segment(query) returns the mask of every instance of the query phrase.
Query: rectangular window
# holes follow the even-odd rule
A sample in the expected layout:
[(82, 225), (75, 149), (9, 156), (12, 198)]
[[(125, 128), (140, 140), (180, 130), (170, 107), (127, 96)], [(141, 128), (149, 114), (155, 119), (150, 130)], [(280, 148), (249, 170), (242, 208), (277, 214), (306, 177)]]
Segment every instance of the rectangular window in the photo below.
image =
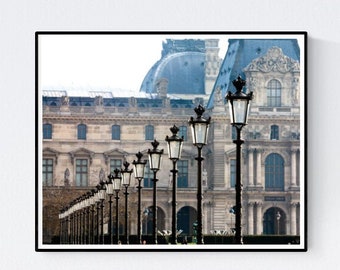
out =
[(153, 186), (153, 173), (150, 169), (149, 163), (147, 163), (146, 167), (145, 165), (144, 178), (144, 187), (147, 188), (152, 188)]
[(181, 126), (180, 125), (179, 130), (178, 136), (181, 138), (183, 137), (184, 141), (187, 141), (187, 127), (185, 126)]
[(113, 125), (112, 128), (112, 140), (120, 140), (120, 132), (121, 134), (120, 130), (120, 126), (118, 125)]
[(231, 188), (235, 188), (236, 182), (236, 159), (231, 159), (230, 162), (230, 186)]
[(237, 138), (237, 130), (235, 126), (231, 126), (231, 138), (232, 140), (236, 140)]
[(44, 124), (43, 127), (43, 139), (52, 139), (52, 125), (50, 124)]
[(43, 179), (43, 186), (52, 186), (53, 184), (53, 159), (43, 159), (43, 169), (42, 173)]
[(79, 126), (78, 124), (77, 131), (77, 135), (79, 140), (86, 140), (86, 137), (87, 129), (86, 125), (82, 124), (80, 124)]
[(271, 130), (270, 139), (273, 140), (279, 140), (279, 127), (277, 125), (273, 125), (271, 126)]
[(80, 186), (80, 187), (84, 186), (88, 186), (88, 160), (86, 159), (77, 159), (76, 162), (76, 186)]
[(188, 160), (179, 160), (177, 163), (178, 176), (177, 179), (177, 186), (180, 188), (184, 188), (188, 187)]
[(120, 159), (111, 159), (110, 162), (110, 172), (113, 173), (116, 168), (119, 170), (121, 170), (122, 166), (122, 160)]
[(149, 125), (145, 127), (145, 140), (154, 140), (154, 126), (150, 125)]

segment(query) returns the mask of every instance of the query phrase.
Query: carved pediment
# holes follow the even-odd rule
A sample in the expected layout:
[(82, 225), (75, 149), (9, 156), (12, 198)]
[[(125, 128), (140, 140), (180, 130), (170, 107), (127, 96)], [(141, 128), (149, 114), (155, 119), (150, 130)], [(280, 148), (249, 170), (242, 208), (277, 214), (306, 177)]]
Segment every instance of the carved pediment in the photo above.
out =
[(264, 56), (254, 59), (244, 70), (245, 72), (250, 71), (258, 71), (267, 73), (268, 72), (279, 72), (283, 73), (292, 72), (299, 72), (300, 68), (299, 62), (283, 54), (282, 49), (278, 47), (271, 47), (268, 51)]
[(79, 149), (69, 152), (69, 154), (71, 158), (71, 162), (73, 165), (74, 161), (74, 158), (79, 156), (80, 157), (88, 157), (90, 161), (90, 164), (92, 164), (93, 157), (95, 154), (96, 153), (85, 148), (79, 148)]
[(51, 148), (47, 147), (46, 147), (44, 148), (43, 149), (43, 156), (46, 157), (51, 157), (55, 159), (55, 162), (57, 165), (58, 161), (59, 152)]
[(117, 148), (110, 150), (106, 152), (104, 152), (105, 162), (107, 165), (110, 158), (111, 157), (120, 156), (118, 157), (123, 156), (124, 158), (129, 155), (128, 154), (127, 152)]

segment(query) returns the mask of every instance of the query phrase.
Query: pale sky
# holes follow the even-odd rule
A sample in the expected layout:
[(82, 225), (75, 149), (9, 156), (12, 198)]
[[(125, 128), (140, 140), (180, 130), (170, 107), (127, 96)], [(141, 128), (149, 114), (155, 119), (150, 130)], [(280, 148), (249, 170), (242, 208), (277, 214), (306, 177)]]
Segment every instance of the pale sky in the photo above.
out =
[(101, 35), (97, 34), (87, 35), (68, 35), (55, 34), (51, 35), (39, 35), (39, 85), (41, 90), (102, 90), (125, 89), (134, 92), (138, 92), (145, 76), (151, 67), (161, 58), (162, 42), (167, 38), (187, 39), (190, 38), (216, 38), (220, 39), (219, 43), (220, 49), (220, 57), (224, 58), (228, 41), (226, 36), (218, 35), (175, 35), (132, 35)]

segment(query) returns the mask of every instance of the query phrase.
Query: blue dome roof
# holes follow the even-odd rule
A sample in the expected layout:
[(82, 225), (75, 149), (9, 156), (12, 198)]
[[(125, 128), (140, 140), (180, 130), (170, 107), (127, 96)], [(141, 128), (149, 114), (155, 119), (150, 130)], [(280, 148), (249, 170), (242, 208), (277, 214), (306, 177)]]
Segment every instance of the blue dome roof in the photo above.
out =
[[(140, 91), (148, 93), (157, 93), (156, 84), (160, 79), (166, 78), (168, 82), (167, 93), (170, 94), (205, 94), (205, 54), (204, 41), (200, 40), (185, 40), (180, 43), (183, 47), (179, 48), (174, 45), (170, 51), (168, 47), (166, 47), (169, 43), (163, 44), (162, 58), (149, 70), (142, 83)], [(171, 42), (177, 42), (172, 40), (171, 40)]]

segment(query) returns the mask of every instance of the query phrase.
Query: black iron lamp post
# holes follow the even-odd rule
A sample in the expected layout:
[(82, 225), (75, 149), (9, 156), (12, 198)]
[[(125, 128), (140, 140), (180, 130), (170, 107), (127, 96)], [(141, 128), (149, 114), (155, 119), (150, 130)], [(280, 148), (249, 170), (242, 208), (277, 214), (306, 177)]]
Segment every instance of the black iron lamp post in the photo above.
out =
[(77, 237), (76, 244), (81, 244), (81, 236), (80, 238), (81, 232), (81, 220), (80, 211), (81, 213), (80, 208), (80, 200), (78, 197), (76, 204), (77, 221), (76, 228), (77, 226), (77, 231), (76, 235)]
[(197, 147), (198, 151), (198, 157), (195, 159), (198, 161), (197, 180), (197, 244), (204, 244), (202, 229), (203, 231), (202, 218), (202, 162), (205, 158), (202, 158), (202, 150), (203, 146), (207, 144), (208, 132), (211, 118), (206, 119), (202, 117), (202, 116), (205, 111), (205, 109), (200, 105), (194, 109), (197, 116), (195, 120), (193, 117), (190, 118), (189, 123), (191, 127), (193, 142), (193, 144)]
[(166, 136), (165, 140), (167, 141), (168, 147), (168, 153), (169, 159), (173, 161), (172, 177), (173, 190), (172, 197), (172, 227), (171, 244), (177, 244), (177, 230), (176, 203), (177, 205), (176, 198), (176, 189), (177, 185), (176, 180), (176, 176), (178, 171), (176, 167), (176, 162), (180, 159), (182, 148), (184, 138), (182, 137), (177, 136), (179, 129), (175, 124), (174, 126), (170, 128), (171, 133), (172, 131), (172, 137)]
[(161, 163), (162, 155), (164, 151), (163, 149), (161, 150), (157, 149), (159, 143), (156, 139), (151, 143), (153, 147), (153, 149), (152, 150), (148, 149), (149, 160), (150, 170), (153, 171), (153, 204), (152, 208), (153, 216), (153, 229), (152, 234), (153, 244), (157, 244), (157, 202), (156, 197), (157, 199), (157, 193), (156, 184), (158, 180), (156, 175), (160, 168)]
[(97, 185), (96, 187), (97, 189), (95, 194), (96, 212), (96, 239), (95, 243), (98, 244), (99, 244), (100, 238), (99, 234), (100, 224), (99, 219), (100, 221), (100, 195), (99, 197), (100, 191), (100, 185)]
[(91, 192), (87, 192), (86, 195), (85, 205), (86, 209), (86, 244), (90, 244), (90, 234), (91, 230), (90, 225), (90, 206), (91, 208), (90, 202)]
[(83, 215), (82, 224), (82, 244), (86, 244), (86, 232), (87, 226), (86, 219), (87, 221), (86, 214), (86, 194), (84, 194), (81, 198), (81, 206)]
[(106, 188), (105, 183), (101, 181), (100, 184), (99, 197), (100, 201), (101, 215), (101, 228), (100, 243), (103, 244), (104, 244), (104, 202), (106, 194)]
[(113, 187), (113, 182), (114, 176), (112, 173), (108, 175), (108, 179), (109, 179), (106, 183), (106, 192), (109, 197), (109, 217), (108, 228), (109, 238), (110, 244), (113, 244), (112, 227), (112, 197), (114, 192)]
[(72, 207), (71, 208), (72, 221), (71, 230), (72, 231), (71, 236), (71, 242), (72, 244), (76, 244), (76, 202), (74, 199), (71, 203)]
[(123, 185), (125, 189), (124, 193), (125, 197), (125, 239), (126, 237), (125, 242), (127, 244), (129, 244), (129, 235), (128, 230), (129, 226), (128, 219), (128, 197), (129, 193), (128, 192), (128, 188), (130, 185), (131, 180), (131, 176), (133, 171), (132, 168), (130, 171), (128, 168), (130, 164), (129, 162), (125, 161), (123, 165), (125, 167), (121, 170), (122, 180), (122, 185)]
[(119, 192), (121, 188), (121, 177), (119, 176), (120, 170), (116, 168), (114, 171), (113, 186), (113, 190), (115, 191), (116, 209), (116, 237), (117, 245), (119, 242)]
[(137, 185), (138, 191), (138, 201), (137, 220), (137, 233), (139, 244), (143, 243), (142, 242), (141, 225), (141, 188), (142, 190), (141, 182), (144, 177), (144, 172), (145, 166), (147, 161), (145, 160), (142, 161), (141, 159), (143, 156), (144, 155), (140, 152), (136, 153), (137, 161), (135, 159), (133, 162), (134, 167), (135, 177), (138, 181), (138, 187)]
[(59, 214), (60, 228), (60, 244), (64, 244), (65, 242), (65, 225), (64, 227), (65, 219), (65, 211), (66, 211), (64, 207), (63, 209), (61, 209)]
[(241, 199), (242, 197), (241, 168), (241, 145), (245, 142), (241, 138), (241, 130), (247, 123), (248, 116), (249, 112), (250, 102), (253, 96), (253, 92), (246, 94), (241, 91), (247, 82), (240, 77), (239, 75), (237, 79), (232, 82), (236, 89), (236, 93), (232, 93), (229, 91), (225, 98), (228, 102), (230, 115), (231, 125), (236, 128), (237, 134), (237, 139), (233, 141), (236, 145), (236, 183), (235, 187), (236, 193), (236, 207), (235, 234), (235, 244), (243, 244), (241, 232), (242, 203)]
[(95, 234), (94, 229), (94, 220), (95, 204), (96, 204), (95, 197), (95, 190), (93, 189), (91, 190), (90, 201), (90, 207), (91, 217), (90, 234), (89, 232), (90, 238), (89, 243), (92, 244), (96, 243), (95, 242), (95, 237), (94, 239)]

